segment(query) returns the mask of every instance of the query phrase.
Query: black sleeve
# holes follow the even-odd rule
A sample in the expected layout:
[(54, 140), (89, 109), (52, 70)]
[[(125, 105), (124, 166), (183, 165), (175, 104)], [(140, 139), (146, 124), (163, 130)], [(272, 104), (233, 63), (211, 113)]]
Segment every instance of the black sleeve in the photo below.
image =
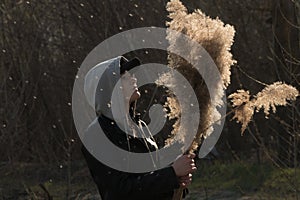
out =
[(175, 173), (172, 167), (167, 167), (162, 169), (140, 175), (124, 173), (120, 173), (112, 177), (111, 182), (111, 187), (115, 189), (120, 192), (120, 195), (129, 196), (135, 198), (140, 197), (144, 197), (146, 194), (157, 195), (168, 192), (173, 191), (174, 189), (179, 187), (178, 181)]
[(128, 173), (119, 171), (112, 169), (101, 163), (97, 160), (83, 147), (82, 150), (93, 178), (97, 185), (101, 193), (103, 187), (110, 191), (106, 192), (116, 192), (114, 193), (121, 197), (125, 197), (140, 198), (145, 197), (145, 194), (149, 194), (154, 196), (168, 192), (171, 192), (175, 189), (179, 187), (178, 180), (174, 170), (171, 166), (151, 172), (147, 173), (140, 174)]

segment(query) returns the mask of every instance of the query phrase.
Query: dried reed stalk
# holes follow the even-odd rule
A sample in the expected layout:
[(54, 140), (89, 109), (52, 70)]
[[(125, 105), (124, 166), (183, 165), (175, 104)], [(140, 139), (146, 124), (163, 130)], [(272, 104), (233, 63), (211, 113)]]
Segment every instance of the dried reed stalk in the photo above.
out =
[(231, 100), (233, 107), (236, 107), (234, 111), (234, 115), (233, 119), (235, 119), (242, 124), (241, 133), (243, 134), (247, 126), (251, 120), (255, 110), (257, 113), (261, 109), (263, 109), (267, 119), (271, 108), (274, 113), (276, 112), (276, 106), (284, 106), (288, 104), (287, 100), (295, 100), (299, 94), (297, 89), (289, 85), (285, 84), (281, 82), (276, 82), (272, 84), (265, 87), (262, 91), (258, 93), (251, 99), (250, 98), (249, 91), (240, 90), (228, 96)]
[[(197, 70), (190, 63), (178, 56), (170, 53), (168, 57), (169, 65), (172, 68), (177, 70), (187, 79), (194, 90), (199, 102), (199, 108), (201, 112), (201, 118), (196, 136), (189, 150), (191, 152), (197, 149), (202, 137), (206, 137), (210, 135), (213, 130), (212, 126), (215, 122), (219, 121), (221, 116), (217, 109), (218, 106), (222, 106), (222, 102), (221, 100), (224, 95), (224, 91), (230, 83), (230, 70), (232, 65), (237, 62), (232, 57), (230, 50), (234, 40), (233, 40), (235, 32), (234, 27), (229, 25), (225, 25), (220, 19), (212, 19), (199, 10), (196, 10), (192, 13), (188, 14), (186, 7), (178, 0), (171, 0), (167, 5), (167, 9), (171, 21), (167, 22), (167, 26), (171, 29), (183, 33), (193, 40), (197, 42), (208, 52), (218, 68), (221, 75), (221, 79), (213, 90), (213, 94), (209, 94), (204, 79), (199, 75)], [(169, 49), (170, 52), (174, 52), (174, 48), (186, 49), (190, 49), (189, 60), (196, 61), (201, 63), (201, 55), (196, 55), (193, 50), (193, 46), (188, 47), (178, 41), (178, 35), (168, 31), (167, 38), (170, 44)], [(170, 116), (180, 119), (179, 104), (170, 97), (168, 100), (167, 105), (170, 109), (171, 113)], [(184, 137), (183, 135), (188, 133), (175, 134), (177, 131), (180, 123), (175, 123), (174, 126), (173, 137)], [(182, 188), (181, 188), (175, 192), (173, 199), (181, 199), (182, 193)], [(164, 78), (172, 79), (171, 75), (166, 75), (161, 77), (160, 82), (164, 82)], [(207, 67), (207, 75), (211, 69), (203, 64), (203, 67)]]

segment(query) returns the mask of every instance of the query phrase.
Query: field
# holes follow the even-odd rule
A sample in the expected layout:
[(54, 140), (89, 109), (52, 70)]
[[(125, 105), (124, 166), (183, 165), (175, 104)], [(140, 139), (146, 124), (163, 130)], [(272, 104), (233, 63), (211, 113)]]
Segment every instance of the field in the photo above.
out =
[[(190, 193), (186, 200), (214, 199), (218, 200), (255, 199), (297, 199), (300, 183), (300, 179), (294, 180), (295, 173), (299, 173), (299, 169), (280, 169), (275, 167), (270, 164), (254, 164), (234, 161), (236, 162), (227, 163), (218, 161), (213, 163), (202, 160), (197, 163), (198, 167), (198, 171), (193, 175), (193, 184), (189, 187)], [(100, 199), (95, 186), (90, 177), (89, 172), (83, 161), (73, 162), (70, 169), (64, 166), (42, 166), (38, 164), (16, 164), (12, 166), (1, 166), (0, 195), (0, 199), (91, 199), (99, 200)]]

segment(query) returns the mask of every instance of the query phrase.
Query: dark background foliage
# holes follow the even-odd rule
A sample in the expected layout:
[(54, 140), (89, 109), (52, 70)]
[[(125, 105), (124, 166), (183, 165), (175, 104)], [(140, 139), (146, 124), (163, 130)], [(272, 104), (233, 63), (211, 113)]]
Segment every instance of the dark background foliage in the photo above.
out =
[[(168, 19), (165, 8), (167, 0), (146, 1), (132, 0), (127, 1), (115, 0), (75, 0), (71, 1), (51, 0), (40, 0), (20, 1), (2, 0), (0, 4), (0, 98), (0, 162), (7, 164), (22, 162), (27, 162), (59, 165), (74, 160), (81, 160), (80, 143), (72, 120), (71, 105), (72, 88), (78, 68), (85, 57), (94, 47), (107, 38), (122, 31), (138, 27), (151, 26), (165, 27), (165, 23)], [(298, 1), (286, 0), (246, 0), (242, 1), (234, 0), (212, 0), (206, 1), (184, 0), (183, 4), (191, 11), (198, 8), (213, 18), (218, 17), (223, 21), (234, 26), (236, 30), (235, 42), (232, 48), (232, 52), (238, 64), (232, 68), (231, 84), (227, 92), (229, 94), (240, 88), (248, 89), (253, 95), (264, 87), (260, 82), (268, 84), (278, 81), (283, 81), (294, 86), (299, 90), (300, 40), (300, 9)], [(263, 114), (257, 113), (243, 137), (240, 133), (240, 126), (230, 119), (232, 115), (228, 116), (223, 133), (217, 145), (221, 158), (225, 160), (242, 159), (251, 160), (255, 162), (270, 161), (281, 166), (297, 166), (299, 159), (299, 146), (300, 114), (299, 99), (287, 107), (278, 109), (277, 114), (271, 114), (270, 119), (266, 120)], [(128, 53), (128, 57), (138, 55), (145, 63), (152, 62), (166, 63), (166, 53), (150, 50), (140, 50), (140, 51)], [(231, 108), (228, 103), (229, 113)]]

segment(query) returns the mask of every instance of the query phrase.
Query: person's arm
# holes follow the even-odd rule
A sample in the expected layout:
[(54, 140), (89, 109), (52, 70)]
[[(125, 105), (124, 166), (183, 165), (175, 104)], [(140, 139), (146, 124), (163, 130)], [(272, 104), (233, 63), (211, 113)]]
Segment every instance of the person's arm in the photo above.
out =
[(146, 194), (157, 195), (164, 193), (169, 192), (179, 187), (179, 181), (177, 177), (173, 167), (171, 166), (152, 172), (140, 174), (128, 173), (119, 171), (112, 169), (105, 165), (100, 162), (91, 155), (83, 145), (82, 152), (85, 158), (92, 176), (99, 189), (105, 185), (106, 188), (109, 188), (110, 192), (115, 191), (116, 195), (126, 197), (128, 196), (136, 198)]
[(120, 194), (125, 196), (129, 195), (133, 197), (140, 197), (146, 194), (150, 194), (157, 195), (168, 192), (172, 191), (177, 188), (181, 185), (185, 187), (191, 182), (191, 173), (195, 171), (196, 169), (193, 158), (195, 157), (195, 154), (190, 154), (188, 155), (184, 155), (180, 157), (170, 166), (153, 172), (147, 173), (141, 175), (118, 172), (119, 174), (115, 176), (111, 186), (113, 188), (120, 192)]
[(174, 170), (173, 167), (170, 166), (165, 168), (152, 172), (141, 174), (132, 174), (121, 172), (114, 174), (109, 181), (111, 185), (110, 184), (110, 188), (112, 188), (117, 192), (119, 196), (129, 196), (133, 198), (141, 198), (148, 194), (152, 196), (161, 195), (159, 194), (171, 192), (175, 189), (179, 187), (179, 182)]
[(134, 198), (139, 198), (141, 195), (150, 194), (155, 196), (160, 194), (169, 192), (179, 187), (182, 182), (180, 179), (181, 176), (185, 176), (195, 171), (196, 169), (193, 159), (195, 155), (184, 155), (178, 158), (171, 166), (152, 172), (140, 174), (135, 174), (117, 171), (112, 169), (101, 163), (90, 154), (83, 145), (82, 151), (94, 180), (100, 189), (103, 185), (111, 191), (115, 191), (117, 195), (124, 196), (130, 196)]

